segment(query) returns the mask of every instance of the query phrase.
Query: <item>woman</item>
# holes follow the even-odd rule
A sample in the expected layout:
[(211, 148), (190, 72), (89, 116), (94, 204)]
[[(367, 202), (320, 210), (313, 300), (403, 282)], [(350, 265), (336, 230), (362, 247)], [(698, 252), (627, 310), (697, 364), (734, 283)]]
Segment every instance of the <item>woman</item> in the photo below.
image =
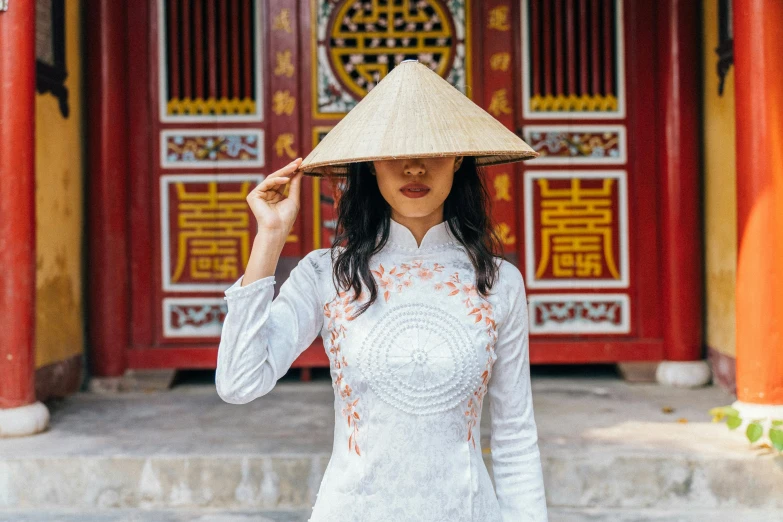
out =
[[(468, 522), (547, 521), (547, 513), (529, 377), (527, 305), (522, 275), (515, 266), (496, 254), (500, 246), (489, 221), (489, 197), (478, 162), (515, 161), (536, 155), (521, 140), (501, 150), (477, 150), (474, 138), (454, 139), (440, 125), (426, 127), (437, 137), (427, 145), (433, 156), (412, 156), (399, 150), (365, 154), (361, 149), (379, 124), (387, 137), (391, 120), (401, 134), (399, 108), (413, 104), (408, 120), (431, 106), (395, 100), (393, 116), (381, 109), (391, 92), (418, 91), (421, 99), (437, 104), (445, 97), (464, 106), (460, 114), (475, 111), (468, 99), (423, 67), (414, 64), (396, 67), (326, 137), (359, 132), (350, 152), (308, 165), (312, 173), (329, 166), (346, 177), (338, 208), (338, 234), (331, 248), (312, 251), (297, 264), (273, 300), (276, 263), (300, 207), (301, 176), (306, 170), (300, 158), (267, 177), (247, 198), (259, 226), (245, 275), (226, 291), (228, 308), (219, 349), (216, 382), (219, 395), (228, 403), (243, 404), (268, 393), (302, 351), (321, 334), (329, 360), (335, 398), (335, 444), (313, 508), (311, 522)], [(479, 428), (484, 396), (489, 395), (491, 423), (490, 445), (495, 491), (483, 460)], [(493, 123), (474, 119), (475, 133), (495, 132), (509, 140)], [(354, 114), (373, 114), (373, 128), (349, 118)], [(405, 149), (417, 149), (418, 142), (407, 141)], [(454, 146), (472, 153), (456, 155)]]

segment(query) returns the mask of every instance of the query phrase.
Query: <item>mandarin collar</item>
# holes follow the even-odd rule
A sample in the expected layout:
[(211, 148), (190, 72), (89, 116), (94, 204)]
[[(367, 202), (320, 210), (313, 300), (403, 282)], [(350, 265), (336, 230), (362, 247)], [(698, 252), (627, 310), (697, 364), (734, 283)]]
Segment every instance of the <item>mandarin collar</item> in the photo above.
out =
[(420, 252), (426, 250), (443, 248), (456, 243), (456, 238), (451, 234), (447, 219), (433, 226), (427, 231), (421, 241), (421, 245), (417, 245), (415, 237), (409, 228), (389, 217), (390, 224), (389, 237), (388, 242), (398, 248), (410, 251)]

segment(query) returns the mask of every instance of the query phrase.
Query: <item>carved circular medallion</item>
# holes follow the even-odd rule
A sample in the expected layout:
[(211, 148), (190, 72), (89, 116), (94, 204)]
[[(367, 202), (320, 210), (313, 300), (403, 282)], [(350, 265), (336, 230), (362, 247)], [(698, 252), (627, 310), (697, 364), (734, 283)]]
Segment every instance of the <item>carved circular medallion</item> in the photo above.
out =
[(327, 30), (326, 48), (329, 62), (336, 78), (356, 99), (360, 99), (392, 69), (405, 59), (417, 59), (446, 79), (452, 68), (455, 55), (456, 38), (454, 24), (450, 11), (441, 0), (415, 0), (399, 3), (393, 0), (346, 0), (333, 10)]

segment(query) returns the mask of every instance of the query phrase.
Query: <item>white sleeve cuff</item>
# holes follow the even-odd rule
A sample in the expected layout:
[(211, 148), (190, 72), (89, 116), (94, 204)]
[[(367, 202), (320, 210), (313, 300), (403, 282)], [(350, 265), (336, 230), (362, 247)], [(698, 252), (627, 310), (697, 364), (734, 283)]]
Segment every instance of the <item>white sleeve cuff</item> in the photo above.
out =
[(261, 278), (245, 286), (240, 286), (245, 275), (243, 275), (230, 287), (224, 292), (225, 295), (224, 300), (246, 297), (250, 296), (270, 286), (274, 286), (275, 282), (275, 276), (273, 275)]

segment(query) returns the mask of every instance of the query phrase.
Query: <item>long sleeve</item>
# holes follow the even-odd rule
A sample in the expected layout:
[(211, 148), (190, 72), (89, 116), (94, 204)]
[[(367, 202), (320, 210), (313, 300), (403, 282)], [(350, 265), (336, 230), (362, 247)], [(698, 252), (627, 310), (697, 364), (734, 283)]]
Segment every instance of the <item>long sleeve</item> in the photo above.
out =
[(216, 380), (217, 393), (224, 401), (235, 404), (245, 404), (269, 392), (287, 371), (298, 356), (313, 342), (320, 331), (323, 323), (322, 306), (319, 295), (316, 250), (299, 261), (281, 286), (277, 297), (273, 299), (275, 276), (265, 277), (241, 287), (242, 277), (224, 292), (228, 309), (223, 326), (217, 357)]
[(505, 262), (505, 274), (508, 296), (507, 312), (498, 328), (498, 336), (495, 347), (496, 357), (487, 391), (490, 401), (491, 427), (491, 440), (490, 445), (496, 494), (499, 501), (504, 522), (547, 522), (547, 510), (536, 423), (534, 417), (531, 388), (529, 357), (529, 331), (526, 295), (522, 275), (513, 264)]

